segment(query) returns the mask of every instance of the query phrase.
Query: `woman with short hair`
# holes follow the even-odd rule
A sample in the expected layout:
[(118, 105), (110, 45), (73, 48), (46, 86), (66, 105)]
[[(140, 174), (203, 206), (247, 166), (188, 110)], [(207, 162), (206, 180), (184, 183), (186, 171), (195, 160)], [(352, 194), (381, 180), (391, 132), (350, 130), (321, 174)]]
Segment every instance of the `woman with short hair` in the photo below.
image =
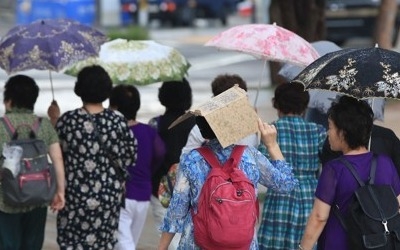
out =
[[(338, 206), (340, 214), (345, 218), (348, 214), (349, 205), (352, 197), (359, 185), (354, 177), (341, 160), (337, 158), (328, 162), (323, 166), (315, 194), (315, 201), (305, 229), (305, 232), (301, 240), (299, 248), (305, 250), (312, 249), (318, 240), (317, 249), (331, 250), (335, 250), (339, 249), (344, 250), (350, 249), (348, 245), (348, 235), (345, 230), (341, 225), (339, 219), (333, 212), (332, 206)], [(371, 162), (374, 154), (368, 150), (368, 143), (371, 133), (373, 122), (373, 112), (370, 106), (364, 101), (347, 96), (342, 96), (337, 103), (333, 103), (328, 112), (328, 121), (329, 127), (328, 134), (328, 138), (331, 149), (335, 151), (341, 151), (345, 160), (352, 164), (358, 174), (364, 183), (368, 180), (371, 167)], [(378, 172), (377, 170), (375, 174), (375, 185), (390, 185), (393, 189), (400, 203), (400, 180), (395, 167), (391, 159), (386, 155), (377, 155), (376, 159)]]
[[(3, 192), (2, 185), (0, 185), (0, 249), (24, 249), (41, 250), (44, 241), (45, 227), (47, 215), (47, 206), (49, 205), (53, 211), (58, 211), (64, 207), (65, 203), (64, 194), (65, 190), (64, 167), (59, 140), (57, 134), (49, 120), (46, 118), (40, 118), (40, 124), (37, 130), (37, 138), (43, 140), (48, 147), (48, 153), (53, 163), (56, 174), (57, 184), (56, 193), (51, 204), (45, 204), (38, 206), (15, 207), (5, 204), (3, 200)], [(23, 75), (16, 75), (9, 78), (4, 87), (4, 96), (3, 101), (6, 109), (5, 113), (13, 128), (26, 124), (33, 125), (39, 119), (34, 113), (34, 108), (39, 92), (39, 88), (35, 81), (30, 77)], [(4, 123), (0, 121), (0, 152), (2, 152), (4, 143), (9, 142), (11, 138)], [(28, 138), (30, 132), (25, 126), (18, 130), (20, 138)], [(0, 163), (0, 171), (4, 171), (3, 170)]]
[[(301, 83), (282, 83), (275, 90), (274, 96), (272, 100), (273, 106), (277, 111), (278, 119), (273, 123), (277, 129), (277, 141), (285, 158), (293, 167), (293, 171), (296, 178), (298, 178), (300, 185), (288, 194), (282, 194), (270, 189), (267, 190), (264, 202), (260, 227), (258, 231), (259, 249), (272, 249), (277, 250), (296, 249), (301, 237), (310, 212), (312, 208), (318, 173), (320, 166), (319, 154), (322, 150), (323, 144), (326, 137), (326, 131), (323, 126), (315, 123), (306, 121), (303, 117), (309, 101), (309, 94)], [(269, 158), (269, 156), (263, 144), (259, 149)]]
[(108, 98), (112, 89), (112, 82), (107, 72), (99, 65), (84, 67), (78, 74), (74, 90), (75, 94), (81, 98), (83, 105), (79, 108), (64, 113), (57, 121), (55, 126), (61, 142), (64, 158), (67, 185), (66, 192), (66, 207), (57, 214), (57, 241), (61, 249), (113, 249), (117, 241), (117, 233), (120, 210), (124, 200), (124, 191), (126, 166), (135, 166), (137, 147), (136, 140), (129, 128), (124, 117), (109, 109), (104, 108), (102, 103)]

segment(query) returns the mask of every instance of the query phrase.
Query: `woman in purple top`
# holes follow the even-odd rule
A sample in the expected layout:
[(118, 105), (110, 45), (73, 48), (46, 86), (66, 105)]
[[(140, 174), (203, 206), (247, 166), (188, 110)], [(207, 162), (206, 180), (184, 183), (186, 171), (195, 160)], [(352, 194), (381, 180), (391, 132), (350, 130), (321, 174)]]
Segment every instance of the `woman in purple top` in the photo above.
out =
[(134, 134), (138, 144), (138, 148), (136, 164), (134, 167), (128, 167), (129, 174), (129, 178), (126, 184), (126, 193), (125, 208), (122, 208), (119, 221), (118, 238), (118, 242), (115, 248), (116, 250), (135, 249), (144, 226), (149, 205), (152, 189), (152, 183), (151, 178), (153, 174), (159, 167), (164, 158), (165, 152), (165, 145), (155, 129), (148, 125), (136, 121), (136, 116), (140, 106), (140, 95), (138, 91), (134, 86), (123, 85), (119, 85), (113, 88), (110, 98), (110, 107), (117, 110), (123, 114), (128, 121), (128, 125)]
[[(346, 216), (348, 212), (348, 207), (355, 190), (360, 186), (347, 168), (337, 159), (333, 159), (325, 164), (319, 179), (315, 195), (316, 196), (313, 208), (308, 220), (305, 231), (298, 249), (311, 250), (318, 239), (317, 249), (345, 250), (349, 249), (347, 245), (347, 236), (338, 219), (333, 213), (332, 205), (338, 205), (342, 214)], [(368, 180), (373, 154), (367, 150), (368, 143), (371, 132), (373, 120), (373, 112), (367, 103), (347, 96), (342, 96), (337, 103), (333, 104), (328, 113), (328, 121), (329, 125), (328, 136), (329, 142), (332, 150), (342, 152), (344, 157), (353, 165), (364, 182)], [(391, 185), (400, 203), (400, 180), (395, 167), (392, 161), (388, 156), (382, 155), (378, 155), (377, 160), (377, 168), (375, 180), (375, 184), (382, 184)]]

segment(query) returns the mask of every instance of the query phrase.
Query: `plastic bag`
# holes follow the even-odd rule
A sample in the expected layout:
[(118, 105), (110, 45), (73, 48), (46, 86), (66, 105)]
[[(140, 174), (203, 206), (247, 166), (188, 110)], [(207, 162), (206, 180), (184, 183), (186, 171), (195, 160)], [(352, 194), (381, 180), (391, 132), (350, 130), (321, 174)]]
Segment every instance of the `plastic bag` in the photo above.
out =
[(4, 145), (3, 143), (3, 149), (2, 154), (4, 158), (3, 164), (2, 167), (6, 169), (9, 169), (15, 178), (16, 177), (20, 170), (21, 165), (20, 163), (23, 151), (22, 147), (18, 146), (11, 146), (5, 143)]

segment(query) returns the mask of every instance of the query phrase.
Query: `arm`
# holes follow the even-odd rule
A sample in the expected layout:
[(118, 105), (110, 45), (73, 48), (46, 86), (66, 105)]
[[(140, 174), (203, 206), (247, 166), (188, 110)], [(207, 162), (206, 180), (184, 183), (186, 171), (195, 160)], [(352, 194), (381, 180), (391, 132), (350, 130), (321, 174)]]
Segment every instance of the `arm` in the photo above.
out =
[(257, 165), (260, 166), (260, 178), (259, 183), (267, 187), (272, 189), (277, 192), (283, 193), (292, 191), (298, 185), (298, 181), (293, 174), (292, 170), (292, 166), (287, 162), (285, 160), (282, 153), (276, 140), (277, 132), (275, 126), (264, 123), (259, 119), (258, 123), (261, 134), (261, 138), (269, 154), (272, 161), (269, 161), (259, 150), (255, 150), (254, 156), (256, 160)]
[(398, 195), (397, 198), (399, 205), (399, 214), (400, 212), (400, 195)]
[(264, 144), (266, 147), (272, 160), (284, 160), (284, 158), (276, 139), (277, 137), (277, 131), (275, 126), (264, 123), (259, 118), (258, 122), (258, 126), (261, 134), (261, 139)]
[(168, 250), (168, 248), (175, 234), (176, 233), (173, 233), (163, 232), (160, 239), (159, 244), (157, 249), (160, 250)]
[(117, 151), (118, 155), (118, 157), (122, 163), (120, 166), (135, 166), (137, 157), (137, 148), (138, 150), (137, 140), (133, 133), (128, 126), (126, 120), (122, 117), (118, 117), (119, 121), (116, 122), (120, 125), (120, 129), (118, 137), (119, 139), (119, 143), (118, 148), (121, 149), (125, 149)]
[(311, 250), (317, 241), (321, 233), (324, 228), (329, 217), (330, 209), (330, 205), (315, 197), (314, 205), (307, 222), (304, 234), (301, 240), (300, 245), (304, 250)]
[(63, 159), (61, 151), (61, 148), (59, 143), (54, 143), (50, 145), (49, 150), (49, 154), (55, 169), (57, 184), (56, 193), (53, 199), (51, 204), (51, 208), (53, 212), (61, 210), (65, 205), (65, 179), (64, 166)]
[(391, 137), (390, 137), (392, 140), (392, 146), (390, 154), (392, 160), (396, 168), (398, 174), (400, 177), (400, 141), (399, 139), (393, 131), (391, 131)]

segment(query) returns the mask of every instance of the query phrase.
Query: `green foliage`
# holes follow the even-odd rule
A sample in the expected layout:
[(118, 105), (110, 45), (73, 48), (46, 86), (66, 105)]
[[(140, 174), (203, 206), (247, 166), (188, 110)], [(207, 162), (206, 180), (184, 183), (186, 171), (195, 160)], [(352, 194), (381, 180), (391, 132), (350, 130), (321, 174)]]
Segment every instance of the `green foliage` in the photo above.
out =
[(135, 25), (124, 27), (112, 28), (106, 32), (109, 37), (111, 41), (112, 40), (119, 38), (130, 40), (149, 40), (149, 33), (147, 29), (147, 28)]

